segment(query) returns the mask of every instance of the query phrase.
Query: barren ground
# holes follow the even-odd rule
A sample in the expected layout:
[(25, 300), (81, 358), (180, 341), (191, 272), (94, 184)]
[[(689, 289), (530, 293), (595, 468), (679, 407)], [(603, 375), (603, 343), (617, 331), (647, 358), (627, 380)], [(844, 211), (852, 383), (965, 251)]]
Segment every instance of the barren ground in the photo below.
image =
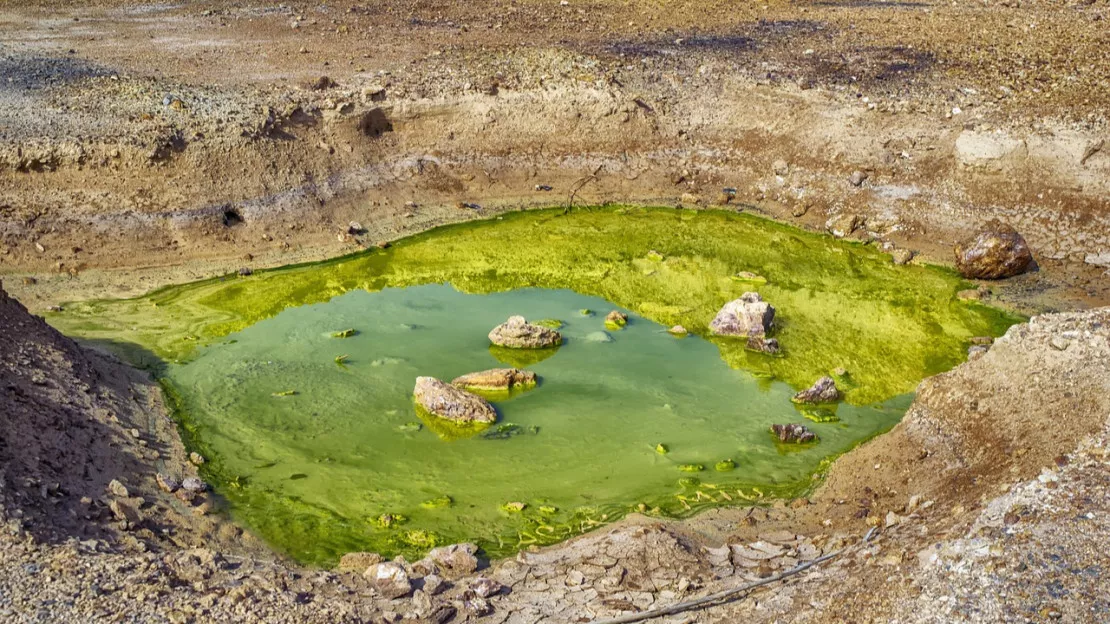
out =
[[(845, 554), (795, 579), (732, 603), (665, 621), (1110, 621), (1110, 602), (1099, 576), (1106, 567), (1110, 329), (1110, 303), (1110, 63), (1110, 6), (1105, 1), (861, 2), (401, 2), (342, 2), (323, 4), (55, 2), (0, 3), (0, 270), (5, 289), (33, 311), (83, 298), (134, 295), (167, 283), (342, 254), (442, 224), (533, 206), (625, 202), (748, 210), (811, 229), (845, 213), (862, 216), (861, 242), (917, 251), (919, 261), (950, 263), (952, 243), (994, 217), (1018, 227), (1033, 248), (1038, 270), (989, 286), (996, 302), (1030, 313), (1063, 311), (1015, 328), (979, 359), (925, 382), (903, 425), (841, 458), (811, 499), (746, 511), (722, 511), (663, 525), (641, 518), (481, 571), (512, 586), (482, 621), (584, 621), (666, 604), (729, 587), (847, 545)], [(19, 621), (350, 621), (432, 617), (437, 605), (456, 605), (468, 578), (439, 596), (385, 601), (358, 574), (301, 570), (278, 560), (200, 501), (187, 505), (158, 490), (155, 473), (191, 471), (152, 382), (118, 362), (63, 339), (4, 295), (0, 302), (0, 465), (5, 526), (0, 557), (0, 615)], [(142, 521), (121, 528), (106, 487), (120, 479)], [(455, 621), (477, 617), (458, 601)], [(369, 233), (348, 235), (348, 222), (357, 220)], [(879, 535), (864, 545), (858, 538), (875, 525)]]

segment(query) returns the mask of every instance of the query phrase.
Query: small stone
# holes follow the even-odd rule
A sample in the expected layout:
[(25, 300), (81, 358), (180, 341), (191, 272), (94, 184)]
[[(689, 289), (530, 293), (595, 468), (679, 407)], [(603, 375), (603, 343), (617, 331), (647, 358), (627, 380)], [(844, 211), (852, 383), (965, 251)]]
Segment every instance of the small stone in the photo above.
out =
[(143, 518), (140, 512), (134, 507), (126, 502), (118, 500), (113, 500), (109, 505), (110, 510), (118, 520), (126, 525), (126, 528), (131, 528), (141, 523)]
[(249, 267), (243, 267), (238, 270), (237, 274), (242, 277), (247, 277), (253, 275), (253, 270)]
[(432, 596), (437, 595), (446, 589), (448, 584), (443, 578), (436, 574), (430, 574), (424, 577), (423, 591)]
[(667, 332), (673, 335), (681, 337), (682, 336), (686, 336), (689, 332), (681, 325), (673, 325)]
[(529, 323), (521, 316), (512, 316), (504, 323), (496, 327), (489, 333), (488, 338), (494, 345), (511, 348), (534, 349), (555, 347), (562, 344), (562, 336), (557, 330)]
[(715, 335), (749, 337), (755, 336), (762, 337), (772, 328), (775, 311), (774, 307), (763, 300), (759, 293), (753, 292), (746, 292), (738, 299), (729, 302), (724, 305), (710, 324), (710, 329)]
[(205, 463), (205, 458), (198, 453), (194, 452), (190, 452), (189, 457), (190, 462), (197, 466), (201, 465)]
[(479, 597), (486, 598), (501, 593), (504, 589), (503, 585), (497, 581), (486, 577), (478, 577), (470, 583), (470, 589), (476, 593)]
[(905, 265), (909, 263), (914, 256), (914, 252), (904, 249), (894, 249), (890, 254), (895, 265)]
[(160, 489), (168, 493), (173, 493), (180, 487), (180, 483), (177, 480), (170, 476), (159, 472), (156, 476), (156, 482)]
[(826, 229), (837, 238), (847, 237), (858, 229), (862, 225), (863, 221), (859, 215), (851, 214), (840, 214), (829, 219), (826, 223)]
[(481, 617), (492, 613), (492, 607), (486, 599), (473, 591), (468, 591), (463, 594), (463, 605), (465, 610), (474, 616)]
[(181, 488), (189, 492), (197, 493), (206, 491), (208, 489), (208, 485), (204, 481), (197, 477), (187, 477), (182, 481)]
[(772, 170), (775, 175), (784, 176), (789, 172), (789, 165), (784, 159), (778, 159), (773, 162), (772, 166)]
[(804, 216), (808, 213), (809, 207), (807, 204), (799, 203), (794, 205), (791, 212), (792, 216), (796, 218), (800, 218)]
[(965, 301), (979, 301), (982, 297), (981, 291), (977, 289), (966, 289), (957, 292), (957, 299)]
[(129, 491), (119, 480), (113, 479), (108, 485), (108, 491), (114, 496), (121, 498), (129, 498)]
[(1066, 350), (1070, 345), (1070, 341), (1060, 336), (1053, 336), (1050, 341), (1050, 346), (1054, 349), (1061, 351)]
[(859, 187), (868, 179), (869, 175), (865, 172), (859, 170), (855, 170), (849, 177), (849, 181), (852, 186)]

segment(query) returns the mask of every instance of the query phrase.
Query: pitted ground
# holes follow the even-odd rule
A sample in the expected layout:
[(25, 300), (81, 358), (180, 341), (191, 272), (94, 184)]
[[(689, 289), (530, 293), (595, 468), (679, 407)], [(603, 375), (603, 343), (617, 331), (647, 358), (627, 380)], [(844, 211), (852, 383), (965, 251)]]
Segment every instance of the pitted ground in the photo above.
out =
[[(481, 616), (467, 608), (465, 594), (474, 576), (456, 579), (443, 594), (385, 600), (358, 573), (305, 570), (271, 559), (250, 536), (205, 509), (215, 500), (185, 504), (158, 490), (155, 473), (188, 474), (192, 471), (150, 385), (118, 363), (87, 353), (5, 296), (0, 299), (4, 432), (2, 489), (5, 530), (0, 536), (0, 614), (14, 621), (258, 621), (335, 622), (422, 621), (455, 608), (454, 621), (517, 622), (583, 622), (670, 605), (763, 578), (836, 550), (843, 554), (812, 570), (733, 602), (669, 618), (670, 622), (803, 621), (1004, 621), (1061, 617), (1066, 621), (1101, 621), (1110, 613), (1100, 574), (1110, 561), (1103, 545), (1108, 535), (1110, 380), (1110, 309), (1036, 317), (1027, 325), (1015, 326), (983, 356), (924, 383), (905, 420), (891, 432), (843, 456), (811, 499), (744, 510), (721, 510), (678, 523), (634, 517), (557, 546), (528, 552), (478, 572), (509, 587), (491, 600), (492, 613)], [(136, 526), (124, 527), (111, 513), (111, 502), (132, 503), (143, 516)], [(113, 477), (130, 490), (124, 499), (106, 489)], [(873, 526), (878, 534), (866, 544), (859, 538)]]

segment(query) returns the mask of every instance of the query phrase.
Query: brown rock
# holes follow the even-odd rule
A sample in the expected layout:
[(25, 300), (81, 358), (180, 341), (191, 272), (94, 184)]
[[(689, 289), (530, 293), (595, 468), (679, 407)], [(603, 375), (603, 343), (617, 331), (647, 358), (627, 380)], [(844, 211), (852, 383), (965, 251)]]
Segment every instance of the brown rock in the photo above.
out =
[(1033, 258), (1025, 239), (1013, 228), (997, 222), (993, 222), (974, 237), (955, 246), (954, 250), (957, 268), (964, 277), (976, 279), (1002, 279), (1023, 273), (1032, 262)]
[(474, 543), (461, 543), (432, 549), (426, 556), (449, 578), (456, 578), (473, 572), (477, 570), (479, 562), (476, 556), (478, 548)]
[(419, 405), (432, 414), (438, 417), (460, 423), (478, 422), (485, 423), (495, 422), (497, 418), (496, 411), (488, 401), (476, 395), (431, 377), (418, 377), (414, 390), (414, 398)]
[(771, 430), (778, 438), (781, 442), (802, 444), (817, 441), (817, 436), (804, 425), (796, 424), (775, 424), (771, 426)]
[(343, 555), (340, 559), (337, 570), (345, 572), (354, 572), (363, 574), (372, 566), (382, 562), (383, 560), (382, 556), (376, 553), (368, 552), (351, 552)]
[(464, 375), (456, 378), (451, 382), (454, 386), (466, 390), (476, 389), (481, 390), (507, 390), (515, 388), (528, 388), (536, 385), (537, 377), (534, 372), (512, 368), (496, 368)]

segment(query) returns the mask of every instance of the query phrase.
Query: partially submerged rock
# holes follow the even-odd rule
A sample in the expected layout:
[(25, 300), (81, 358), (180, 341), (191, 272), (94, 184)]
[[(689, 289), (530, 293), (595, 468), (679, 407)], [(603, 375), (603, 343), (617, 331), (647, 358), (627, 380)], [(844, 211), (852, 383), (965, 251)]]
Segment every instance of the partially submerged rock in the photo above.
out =
[(388, 599), (394, 599), (408, 596), (413, 590), (412, 584), (407, 573), (401, 564), (394, 562), (383, 562), (371, 566), (364, 574), (374, 588), (384, 597)]
[(817, 441), (817, 436), (804, 425), (796, 424), (772, 424), (771, 431), (776, 435), (780, 442), (801, 444), (813, 442)]
[(497, 420), (496, 412), (489, 402), (478, 396), (432, 377), (418, 377), (414, 389), (414, 398), (418, 405), (434, 416), (458, 423), (491, 423)]
[(840, 393), (833, 379), (828, 376), (824, 376), (815, 382), (813, 386), (808, 389), (795, 394), (792, 400), (798, 403), (832, 403), (840, 399)]
[(534, 387), (538, 381), (535, 372), (513, 368), (496, 368), (467, 374), (456, 378), (451, 382), (455, 387), (467, 390), (480, 390), (507, 391), (513, 389), (523, 389)]
[(688, 330), (681, 325), (673, 325), (667, 332), (677, 337), (683, 337), (688, 334)]
[(1025, 271), (1033, 261), (1031, 252), (1024, 238), (1012, 227), (993, 221), (989, 226), (972, 238), (956, 245), (954, 249), (958, 271), (965, 277), (976, 279), (1001, 279), (1017, 275)]
[(556, 330), (527, 322), (523, 316), (512, 316), (505, 322), (491, 330), (488, 336), (490, 341), (495, 345), (503, 347), (521, 349), (540, 349), (558, 346), (562, 343), (562, 335)]
[(605, 319), (605, 326), (609, 329), (613, 330), (620, 329), (626, 326), (628, 321), (628, 315), (617, 310), (610, 311)]
[(714, 334), (722, 336), (738, 336), (742, 337), (763, 336), (771, 329), (776, 310), (757, 293), (753, 292), (746, 292), (738, 299), (729, 302), (724, 305), (710, 324), (710, 329)]
[(781, 350), (778, 340), (773, 338), (767, 338), (763, 336), (749, 336), (746, 347), (751, 350), (772, 355), (778, 354)]

